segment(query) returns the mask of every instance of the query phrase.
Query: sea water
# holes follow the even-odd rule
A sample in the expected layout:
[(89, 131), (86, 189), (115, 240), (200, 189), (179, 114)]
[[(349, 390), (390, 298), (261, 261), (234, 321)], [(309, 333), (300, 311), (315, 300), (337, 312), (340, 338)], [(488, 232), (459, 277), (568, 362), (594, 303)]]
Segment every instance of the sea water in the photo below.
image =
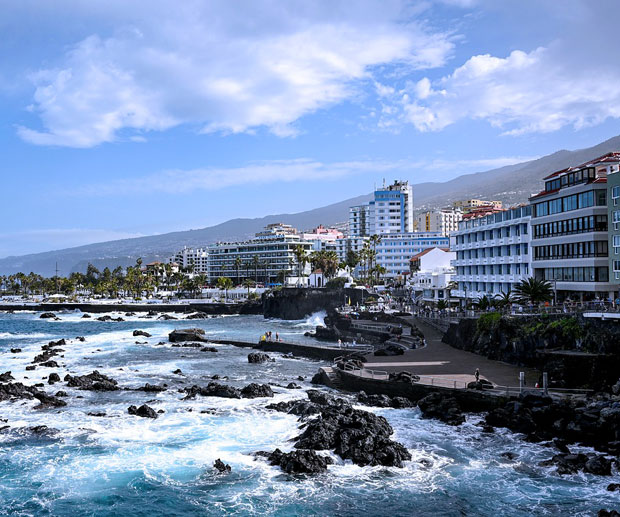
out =
[[(331, 454), (335, 462), (324, 475), (292, 477), (252, 456), (255, 451), (290, 450), (300, 424), (297, 417), (265, 409), (266, 404), (304, 397), (304, 391), (274, 386), (275, 398), (242, 400), (198, 396), (195, 400), (184, 400), (180, 387), (207, 384), (213, 375), (229, 376), (221, 382), (240, 387), (253, 382), (286, 385), (292, 381), (310, 389), (309, 379), (323, 363), (271, 353), (276, 362), (248, 364), (246, 349), (217, 344), (218, 353), (172, 347), (166, 338), (174, 328), (201, 327), (211, 338), (254, 341), (265, 331), (277, 332), (285, 341), (314, 342), (303, 334), (321, 321), (321, 314), (299, 321), (266, 320), (259, 316), (231, 316), (189, 321), (166, 321), (123, 316), (126, 322), (100, 322), (72, 311), (58, 314), (60, 321), (39, 319), (40, 313), (0, 314), (0, 372), (11, 371), (16, 380), (29, 385), (44, 381), (46, 392), (67, 391), (66, 408), (35, 410), (36, 401), (0, 402), (0, 416), (10, 427), (0, 432), (0, 513), (15, 515), (124, 515), (128, 516), (189, 515), (389, 515), (507, 515), (594, 515), (599, 508), (620, 508), (619, 495), (606, 491), (607, 484), (618, 479), (582, 474), (561, 476), (537, 464), (555, 454), (552, 448), (524, 442), (522, 436), (500, 429), (492, 434), (481, 433), (478, 415), (469, 415), (465, 424), (454, 428), (433, 420), (422, 419), (417, 409), (363, 408), (384, 416), (394, 428), (394, 438), (409, 448), (413, 459), (402, 468), (358, 467)], [(45, 378), (52, 372), (82, 375), (95, 370), (115, 378), (121, 387), (135, 388), (146, 384), (168, 384), (168, 390), (160, 393), (122, 391), (100, 393), (67, 388), (64, 381), (49, 387)], [(62, 338), (67, 340), (62, 357), (54, 357), (61, 367), (25, 370), (44, 343)], [(145, 403), (164, 412), (155, 420), (128, 415), (126, 407)], [(219, 474), (211, 467), (217, 458), (232, 466), (231, 474)], [(47, 425), (48, 431), (34, 435), (28, 427)], [(136, 328), (152, 333), (152, 337), (132, 337)], [(513, 461), (501, 456), (505, 451), (517, 454)], [(22, 353), (11, 353), (9, 348), (22, 348)], [(84, 335), (85, 343), (73, 339)], [(104, 417), (87, 414), (105, 412)]]

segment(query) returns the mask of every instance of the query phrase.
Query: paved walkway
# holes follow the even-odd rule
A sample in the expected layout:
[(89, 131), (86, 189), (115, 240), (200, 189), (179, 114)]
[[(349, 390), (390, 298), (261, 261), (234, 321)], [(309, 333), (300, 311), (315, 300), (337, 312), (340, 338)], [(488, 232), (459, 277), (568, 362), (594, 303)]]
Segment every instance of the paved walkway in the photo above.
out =
[(491, 360), (476, 354), (456, 349), (441, 341), (443, 334), (413, 317), (409, 320), (418, 327), (424, 334), (427, 344), (425, 348), (405, 351), (404, 355), (387, 357), (375, 356), (369, 356), (368, 368), (390, 372), (406, 371), (419, 375), (453, 378), (465, 381), (474, 380), (474, 372), (478, 367), (481, 377), (495, 384), (505, 386), (519, 386), (519, 372), (525, 372), (526, 378), (526, 386), (534, 387), (541, 373), (534, 369), (516, 366), (502, 362)]

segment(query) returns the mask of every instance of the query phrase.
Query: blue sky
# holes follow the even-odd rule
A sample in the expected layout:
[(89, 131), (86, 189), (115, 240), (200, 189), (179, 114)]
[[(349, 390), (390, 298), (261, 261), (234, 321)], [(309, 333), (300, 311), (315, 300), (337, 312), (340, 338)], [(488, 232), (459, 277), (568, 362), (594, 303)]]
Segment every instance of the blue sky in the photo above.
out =
[(616, 20), (620, 18), (620, 2), (600, 0), (556, 0), (318, 1), (122, 1), (58, 0), (54, 2), (0, 0), (0, 136), (1, 150), (0, 257), (49, 250), (119, 238), (208, 226), (233, 218), (301, 211), (369, 192), (380, 180), (444, 181), (464, 173), (485, 170), (566, 149), (588, 147), (620, 133), (620, 67)]

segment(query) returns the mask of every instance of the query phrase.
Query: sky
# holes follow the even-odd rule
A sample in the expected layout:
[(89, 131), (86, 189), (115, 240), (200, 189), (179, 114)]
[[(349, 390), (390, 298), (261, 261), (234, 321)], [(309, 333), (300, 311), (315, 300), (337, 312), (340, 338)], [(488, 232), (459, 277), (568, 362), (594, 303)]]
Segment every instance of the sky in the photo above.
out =
[(560, 150), (589, 147), (620, 133), (620, 40), (617, 36), (620, 2), (613, 0), (314, 0), (165, 1), (157, 0), (54, 0), (0, 0), (0, 258), (122, 238), (204, 227), (234, 218), (303, 211), (371, 192), (383, 180), (440, 181), (538, 157)]

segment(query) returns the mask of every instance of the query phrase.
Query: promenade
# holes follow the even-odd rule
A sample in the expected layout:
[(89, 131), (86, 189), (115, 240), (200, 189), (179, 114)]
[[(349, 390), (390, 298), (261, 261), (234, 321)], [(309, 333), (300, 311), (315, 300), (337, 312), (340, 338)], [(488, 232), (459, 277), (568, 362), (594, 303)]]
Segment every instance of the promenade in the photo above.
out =
[(474, 373), (478, 367), (480, 373), (480, 377), (500, 386), (519, 386), (519, 372), (525, 372), (526, 386), (533, 387), (539, 380), (540, 372), (531, 368), (522, 367), (488, 359), (473, 353), (456, 349), (442, 342), (442, 333), (414, 317), (404, 317), (403, 319), (417, 326), (424, 334), (427, 346), (423, 348), (405, 351), (404, 355), (383, 357), (368, 355), (368, 362), (364, 364), (366, 369), (385, 371), (391, 373), (406, 371), (417, 375), (461, 381), (465, 383), (475, 380)]

